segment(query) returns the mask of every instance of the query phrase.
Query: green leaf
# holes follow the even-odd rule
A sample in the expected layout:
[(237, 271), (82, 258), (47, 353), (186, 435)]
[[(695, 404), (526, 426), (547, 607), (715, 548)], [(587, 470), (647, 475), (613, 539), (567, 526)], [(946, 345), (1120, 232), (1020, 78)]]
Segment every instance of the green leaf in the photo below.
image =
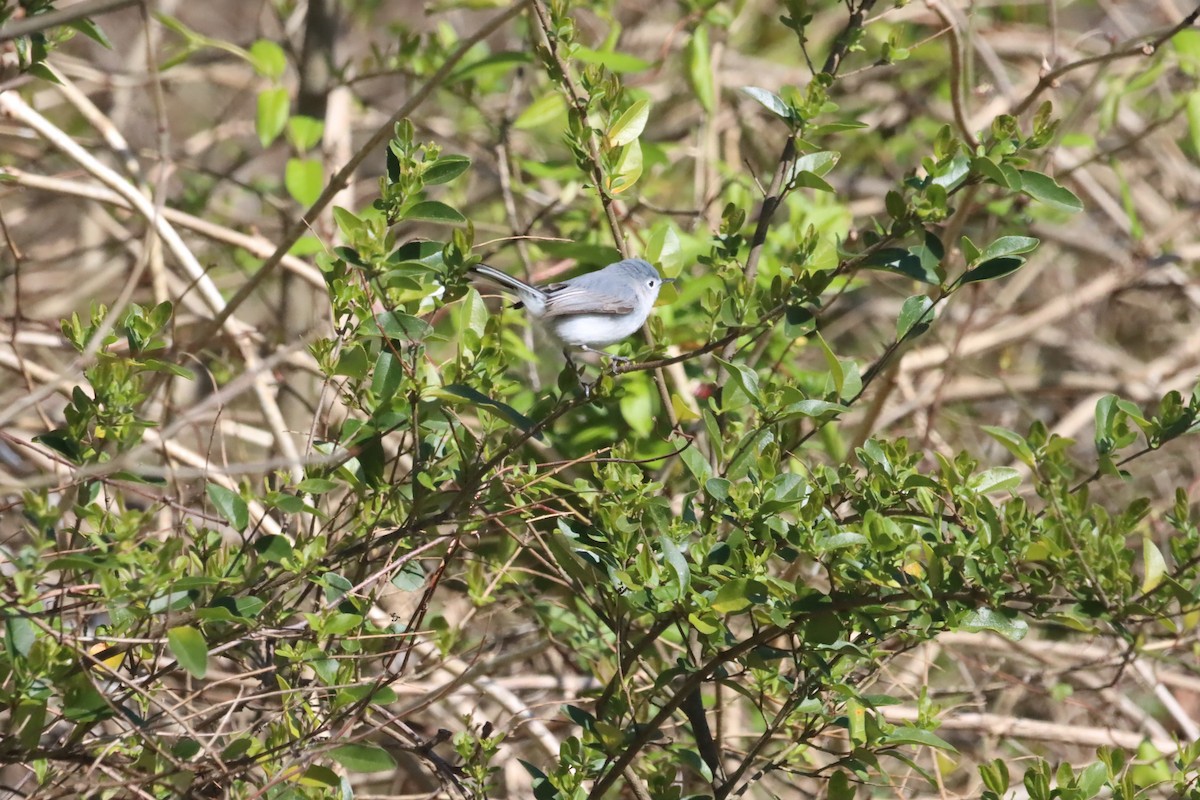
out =
[(388, 311), (376, 315), (376, 322), (381, 332), (390, 339), (398, 339), (410, 341), (421, 341), (430, 335), (433, 331), (432, 326), (420, 318), (397, 311)]
[(649, 101), (644, 99), (635, 102), (613, 122), (606, 135), (610, 146), (616, 148), (629, 144), (638, 139), (644, 129), (649, 117)]
[(841, 363), (819, 332), (815, 332), (813, 337), (821, 350), (829, 370), (829, 376), (838, 397), (843, 397), (843, 389), (845, 382), (845, 374)]
[(984, 261), (997, 258), (1025, 253), (1034, 250), (1041, 242), (1037, 239), (1032, 237), (1016, 236), (1005, 236), (993, 241), (982, 253), (979, 259)]
[(567, 108), (562, 96), (554, 91), (534, 101), (514, 120), (513, 127), (520, 130), (530, 130), (543, 128), (554, 124), (561, 125), (566, 119)]
[(236, 530), (240, 533), (246, 530), (249, 520), (248, 507), (245, 501), (236, 493), (223, 486), (213, 483), (206, 483), (206, 494), (216, 507), (221, 516)]
[(653, 429), (655, 420), (654, 409), (654, 400), (649, 382), (645, 380), (628, 381), (624, 386), (625, 390), (620, 399), (619, 405), (622, 416), (626, 422), (635, 433), (643, 437), (649, 435)]
[(323, 165), (319, 160), (290, 158), (286, 163), (285, 172), (285, 186), (290, 196), (305, 207), (311, 206), (319, 198), (324, 187)]
[(883, 744), (904, 744), (926, 746), (951, 752), (958, 752), (951, 744), (929, 731), (919, 728), (907, 726), (899, 726), (885, 736)]
[(36, 632), (33, 625), (27, 617), (14, 615), (5, 615), (5, 642), (7, 653), (13, 655), (28, 656), (36, 639)]
[(1029, 170), (1020, 170), (1021, 182), (1021, 190), (1026, 194), (1034, 199), (1056, 208), (1073, 213), (1081, 211), (1084, 207), (1082, 201), (1073, 193), (1060, 185), (1047, 175)]
[(712, 603), (712, 608), (720, 614), (738, 613), (754, 604), (748, 595), (748, 586), (750, 582), (746, 579), (734, 579), (722, 585)]
[(111, 42), (93, 20), (86, 18), (71, 21), (66, 23), (67, 27), (71, 28), (83, 34), (108, 50), (113, 50), (113, 46)]
[(937, 285), (941, 282), (939, 276), (925, 265), (920, 256), (899, 248), (884, 248), (871, 254), (864, 260), (863, 265), (869, 268), (897, 271), (919, 281), (933, 285)]
[(1089, 800), (1097, 795), (1103, 787), (1109, 777), (1109, 768), (1103, 761), (1096, 761), (1081, 771), (1075, 784), (1083, 800)]
[(319, 143), (323, 135), (324, 127), (323, 121), (304, 115), (295, 115), (288, 119), (286, 128), (288, 141), (297, 152), (302, 155)]
[(613, 195), (619, 194), (631, 188), (641, 176), (643, 167), (643, 159), (640, 141), (634, 140), (623, 148), (615, 166), (613, 174), (608, 176), (608, 190)]
[(659, 539), (660, 547), (663, 555), (663, 559), (671, 569), (675, 576), (678, 587), (677, 600), (685, 597), (690, 584), (691, 572), (683, 549), (667, 535), (663, 534)]
[(809, 172), (819, 176), (823, 176), (830, 172), (840, 159), (841, 153), (833, 151), (820, 151), (806, 154), (796, 159), (792, 169), (792, 176), (805, 172)]
[(377, 357), (372, 377), (371, 392), (382, 402), (393, 397), (403, 381), (405, 376), (405, 371), (400, 359), (390, 349), (383, 349)]
[(964, 273), (961, 282), (966, 284), (996, 279), (1013, 273), (1025, 263), (1025, 259), (1018, 256), (1008, 256), (985, 261), (978, 266)]
[(1195, 90), (1188, 95), (1185, 111), (1188, 124), (1189, 138), (1193, 153), (1193, 159), (1200, 158), (1200, 90)]
[(982, 430), (1004, 446), (1012, 455), (1030, 467), (1034, 467), (1034, 454), (1024, 437), (1010, 430), (995, 426), (983, 426)]
[(897, 322), (896, 336), (898, 341), (903, 339), (910, 335), (914, 338), (927, 330), (931, 323), (932, 316), (929, 312), (933, 305), (933, 300), (925, 295), (916, 295), (906, 299), (902, 306)]
[(282, 77), (287, 67), (287, 57), (282, 47), (274, 41), (259, 39), (252, 44), (249, 49), (249, 56), (251, 64), (259, 75), (272, 80), (277, 80)]
[(779, 413), (778, 420), (783, 421), (799, 417), (819, 418), (828, 414), (833, 415), (849, 412), (849, 407), (842, 404), (813, 399), (805, 399), (786, 405)]
[(167, 634), (167, 642), (169, 650), (181, 666), (197, 679), (203, 679), (207, 671), (208, 645), (201, 633), (194, 627), (185, 625), (171, 628)]
[(471, 159), (462, 155), (446, 155), (440, 157), (430, 165), (426, 167), (423, 176), (424, 184), (431, 185), (444, 184), (462, 175), (471, 165)]
[(339, 488), (344, 484), (338, 482), (321, 478), (306, 478), (298, 483), (295, 488), (298, 492), (308, 494), (324, 494)]
[(959, 628), (971, 632), (992, 631), (1000, 634), (1013, 641), (1020, 641), (1028, 632), (1028, 624), (1023, 621), (1009, 617), (987, 608), (981, 608), (967, 613), (960, 621)]
[[(490, 398), (471, 387), (461, 384), (451, 384), (441, 388), (438, 393), (442, 395), (465, 400), (488, 409), (509, 423), (528, 433), (533, 429), (536, 423), (507, 404)], [(536, 438), (541, 440), (542, 436), (538, 434)]]
[(698, 485), (703, 486), (707, 480), (713, 477), (712, 468), (707, 459), (698, 447), (679, 435), (673, 435), (670, 441), (672, 447), (680, 452), (680, 457)]
[(379, 747), (362, 744), (343, 744), (330, 751), (330, 757), (351, 772), (379, 772), (395, 770), (397, 765), (392, 756), (386, 751)]
[(1016, 469), (1009, 467), (995, 467), (971, 476), (967, 482), (968, 487), (977, 493), (984, 494), (1015, 489), (1020, 485), (1021, 475)]
[(656, 225), (647, 242), (643, 256), (648, 261), (661, 267), (664, 272), (669, 274), (677, 271), (681, 265), (682, 256), (679, 236), (674, 227), (670, 223), (663, 221)]
[(290, 100), (287, 90), (282, 88), (261, 91), (257, 98), (256, 131), (263, 149), (268, 147), (279, 135), (285, 128), (290, 110)]
[(716, 356), (716, 360), (728, 370), (731, 378), (747, 397), (757, 405), (761, 403), (758, 375), (754, 370), (739, 363), (726, 361)]
[(583, 63), (600, 65), (615, 73), (632, 73), (644, 71), (651, 66), (651, 62), (630, 54), (612, 51), (599, 51), (584, 47), (577, 47), (572, 54), (575, 60)]
[(425, 221), (449, 224), (464, 224), (467, 220), (459, 211), (439, 201), (430, 200), (417, 203), (406, 210), (402, 216), (405, 221)]
[(532, 54), (527, 52), (501, 51), (469, 63), (460, 67), (447, 78), (447, 83), (454, 83), (465, 79), (477, 73), (495, 70), (497, 74), (507, 71), (519, 65), (530, 63), (533, 59)]
[(785, 120), (792, 120), (792, 110), (784, 100), (774, 93), (765, 89), (753, 86), (744, 86), (739, 90), (752, 98), (769, 110)]
[(705, 25), (700, 25), (694, 31), (686, 47), (685, 55), (687, 68), (687, 76), (697, 99), (708, 114), (713, 114), (716, 104), (716, 96), (711, 59), (708, 30)]
[(1150, 593), (1161, 584), (1167, 572), (1166, 563), (1162, 554), (1159, 549), (1149, 537), (1144, 537), (1143, 545), (1144, 574), (1141, 589), (1142, 594)]

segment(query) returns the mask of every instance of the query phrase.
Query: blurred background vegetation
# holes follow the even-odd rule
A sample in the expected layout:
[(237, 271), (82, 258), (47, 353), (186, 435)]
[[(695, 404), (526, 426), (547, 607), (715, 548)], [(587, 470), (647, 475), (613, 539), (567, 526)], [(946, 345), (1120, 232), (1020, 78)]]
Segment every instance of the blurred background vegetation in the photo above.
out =
[[(173, 2), (0, 0), (0, 734), (0, 797), (499, 798), (1200, 797), (1200, 536), (1196, 524), (1200, 225), (1200, 9), (1183, 0), (1152, 2), (674, 2)], [(611, 349), (634, 362), (587, 361), (588, 395), (553, 343), (466, 271), (480, 260), (539, 283), (600, 267), (623, 256), (646, 257), (672, 278), (643, 334)]]

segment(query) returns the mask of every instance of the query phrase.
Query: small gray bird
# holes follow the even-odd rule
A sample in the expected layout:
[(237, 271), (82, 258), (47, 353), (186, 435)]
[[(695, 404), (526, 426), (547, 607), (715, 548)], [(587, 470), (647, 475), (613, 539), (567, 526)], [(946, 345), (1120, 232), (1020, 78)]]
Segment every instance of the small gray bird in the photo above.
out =
[[(524, 306), (531, 317), (540, 321), (551, 334), (565, 345), (588, 351), (613, 344), (633, 334), (643, 325), (654, 305), (663, 283), (672, 283), (675, 279), (663, 279), (650, 263), (641, 259), (626, 259), (609, 265), (601, 269), (562, 281), (537, 287), (483, 264), (474, 267), (470, 270), (512, 291), (521, 299), (514, 307)], [(614, 360), (629, 360), (623, 357), (612, 356)]]

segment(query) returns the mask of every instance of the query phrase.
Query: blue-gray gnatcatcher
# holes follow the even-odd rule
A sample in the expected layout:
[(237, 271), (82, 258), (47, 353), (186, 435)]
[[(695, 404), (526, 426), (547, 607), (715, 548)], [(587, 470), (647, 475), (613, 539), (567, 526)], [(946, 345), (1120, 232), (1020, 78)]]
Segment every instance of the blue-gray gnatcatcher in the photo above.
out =
[[(524, 306), (530, 316), (539, 321), (561, 343), (587, 351), (611, 345), (633, 334), (644, 324), (655, 303), (662, 285), (675, 279), (663, 279), (650, 263), (641, 259), (626, 259), (586, 274), (537, 287), (481, 263), (470, 270), (514, 292), (521, 299), (514, 307)], [(614, 360), (629, 360), (622, 357), (612, 356)]]

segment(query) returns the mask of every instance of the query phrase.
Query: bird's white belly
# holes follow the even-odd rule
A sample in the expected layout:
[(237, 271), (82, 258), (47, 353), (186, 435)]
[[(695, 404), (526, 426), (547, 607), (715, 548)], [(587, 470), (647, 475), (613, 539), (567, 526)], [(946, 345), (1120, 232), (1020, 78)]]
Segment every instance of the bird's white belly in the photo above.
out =
[(610, 314), (580, 314), (553, 318), (546, 321), (552, 334), (565, 344), (578, 347), (605, 347), (628, 337), (641, 327), (643, 320), (635, 313), (614, 315)]

